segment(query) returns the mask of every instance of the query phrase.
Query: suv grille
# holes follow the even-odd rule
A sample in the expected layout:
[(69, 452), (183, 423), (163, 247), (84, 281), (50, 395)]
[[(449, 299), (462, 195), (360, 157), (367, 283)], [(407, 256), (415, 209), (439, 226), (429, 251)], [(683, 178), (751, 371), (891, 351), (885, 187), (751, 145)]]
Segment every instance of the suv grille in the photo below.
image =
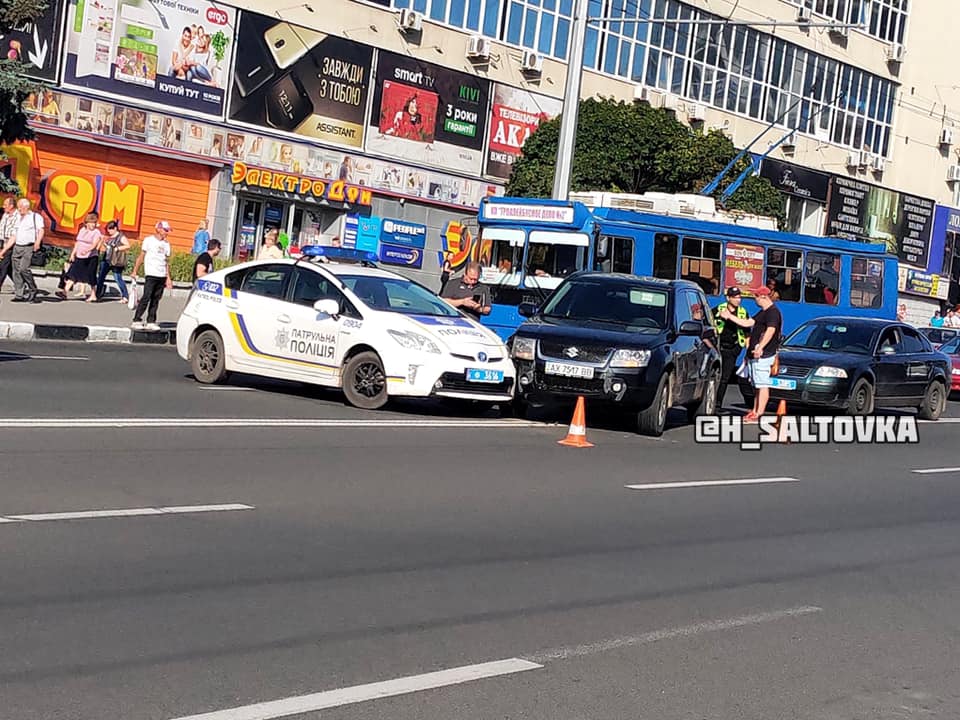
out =
[[(572, 342), (563, 343), (554, 341), (540, 340), (539, 347), (541, 356), (556, 360), (569, 362), (571, 361), (600, 364), (604, 364), (614, 348), (610, 347), (585, 344), (579, 344)], [(570, 355), (566, 351), (572, 349), (576, 349), (576, 355)]]
[(534, 382), (537, 389), (550, 392), (590, 395), (599, 395), (603, 393), (603, 378), (587, 379), (548, 375), (538, 370), (535, 374)]

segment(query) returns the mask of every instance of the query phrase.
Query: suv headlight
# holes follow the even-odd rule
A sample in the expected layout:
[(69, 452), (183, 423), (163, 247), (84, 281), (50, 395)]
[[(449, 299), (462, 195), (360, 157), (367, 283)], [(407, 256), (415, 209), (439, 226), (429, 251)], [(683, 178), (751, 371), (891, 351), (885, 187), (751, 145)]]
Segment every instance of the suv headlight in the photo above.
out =
[(414, 350), (436, 354), (440, 354), (441, 350), (435, 342), (428, 337), (412, 331), (408, 331), (388, 330), (389, 335), (403, 347), (409, 350)]
[(821, 366), (814, 373), (815, 377), (841, 379), (846, 379), (848, 375), (845, 369), (829, 366)]
[(511, 355), (515, 359), (525, 360), (530, 361), (534, 360), (536, 344), (536, 340), (531, 338), (515, 337), (513, 343)]
[(614, 354), (610, 362), (610, 367), (619, 368), (639, 368), (646, 367), (649, 363), (651, 356), (651, 350), (633, 350), (619, 349)]

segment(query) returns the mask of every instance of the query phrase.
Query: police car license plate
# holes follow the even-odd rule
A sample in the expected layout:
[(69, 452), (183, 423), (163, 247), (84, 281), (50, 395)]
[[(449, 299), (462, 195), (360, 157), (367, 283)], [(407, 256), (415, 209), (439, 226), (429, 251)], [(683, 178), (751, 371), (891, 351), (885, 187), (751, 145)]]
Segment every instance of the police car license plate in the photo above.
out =
[(546, 362), (545, 369), (546, 374), (585, 379), (591, 379), (595, 376), (593, 367), (554, 362)]
[(777, 389), (788, 390), (796, 390), (798, 381), (790, 379), (772, 378), (772, 387)]
[(499, 383), (503, 381), (504, 377), (504, 372), (500, 370), (476, 369), (466, 369), (466, 379), (468, 382), (489, 383)]

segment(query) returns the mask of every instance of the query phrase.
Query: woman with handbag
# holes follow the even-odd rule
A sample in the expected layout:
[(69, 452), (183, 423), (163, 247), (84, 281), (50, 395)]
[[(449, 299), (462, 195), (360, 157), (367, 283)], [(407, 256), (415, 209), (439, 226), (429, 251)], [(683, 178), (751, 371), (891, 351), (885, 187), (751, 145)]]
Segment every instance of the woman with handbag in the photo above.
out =
[(121, 296), (118, 302), (127, 303), (129, 298), (128, 290), (123, 275), (126, 269), (131, 242), (120, 230), (117, 221), (109, 221), (106, 226), (107, 236), (103, 244), (104, 250), (104, 255), (101, 261), (96, 288), (96, 297), (101, 300), (105, 292), (105, 284), (108, 273), (112, 272)]
[(85, 217), (84, 225), (78, 233), (75, 244), (68, 261), (70, 265), (64, 279), (65, 281), (63, 289), (58, 289), (57, 295), (64, 300), (75, 284), (80, 283), (90, 286), (90, 293), (86, 300), (91, 303), (96, 301), (97, 268), (99, 259), (99, 253), (103, 237), (98, 227), (99, 219), (97, 213), (90, 213)]

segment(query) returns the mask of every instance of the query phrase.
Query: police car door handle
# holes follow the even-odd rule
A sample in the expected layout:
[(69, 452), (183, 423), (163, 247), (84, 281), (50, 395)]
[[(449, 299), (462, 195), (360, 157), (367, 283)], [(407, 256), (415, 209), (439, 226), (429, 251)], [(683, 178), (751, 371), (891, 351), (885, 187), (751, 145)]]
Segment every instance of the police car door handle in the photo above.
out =
[(277, 317), (277, 321), (281, 323), (289, 323), (292, 321), (291, 320), (290, 316), (284, 314)]
[(227, 308), (231, 310), (235, 310), (239, 309), (239, 302), (238, 304), (235, 300), (233, 301), (227, 301), (225, 304)]

